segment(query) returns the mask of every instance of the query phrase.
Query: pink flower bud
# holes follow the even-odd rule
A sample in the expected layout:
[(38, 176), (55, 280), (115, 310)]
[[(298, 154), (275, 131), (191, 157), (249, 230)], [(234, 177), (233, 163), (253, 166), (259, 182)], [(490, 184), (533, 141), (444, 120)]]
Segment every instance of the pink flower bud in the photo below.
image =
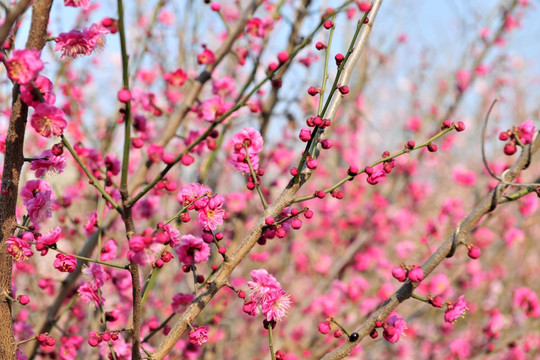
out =
[(392, 276), (396, 279), (401, 282), (403, 282), (406, 280), (407, 276), (406, 270), (399, 266), (400, 267), (394, 267), (392, 270)]
[(408, 278), (413, 282), (419, 282), (423, 280), (424, 276), (423, 269), (422, 271), (421, 267), (416, 267), (408, 271)]
[(318, 329), (321, 334), (327, 334), (329, 333), (331, 329), (330, 325), (328, 321), (323, 321), (325, 322), (320, 322), (318, 325)]

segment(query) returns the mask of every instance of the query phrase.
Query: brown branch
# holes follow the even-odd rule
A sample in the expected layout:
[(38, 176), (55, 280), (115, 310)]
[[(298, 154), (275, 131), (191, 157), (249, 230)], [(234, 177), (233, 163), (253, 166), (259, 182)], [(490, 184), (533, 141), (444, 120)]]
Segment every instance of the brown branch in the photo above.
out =
[(6, 15), (4, 19), (4, 22), (0, 28), (0, 44), (3, 44), (9, 35), (9, 33), (12, 29), (13, 25), (19, 18), (28, 8), (30, 0), (21, 0), (16, 4), (12, 7), (6, 10)]
[[(460, 222), (454, 232), (425, 262), (421, 267), (426, 277), (448, 257), (453, 255), (456, 247), (463, 239), (475, 226), (482, 217), (494, 209), (493, 204), (508, 202), (505, 198), (501, 196), (503, 188), (507, 186), (497, 186), (494, 190), (490, 192), (470, 214)], [(359, 336), (358, 340), (354, 342), (346, 342), (322, 358), (324, 360), (331, 360), (342, 359), (348, 356), (353, 349), (359, 344), (361, 340), (369, 334), (375, 326), (375, 321), (384, 321), (395, 308), (402, 302), (409, 298), (416, 287), (419, 283), (414, 284), (408, 281), (398, 290), (362, 324), (357, 332)], [(518, 159), (510, 169), (503, 175), (503, 180), (508, 183), (513, 181), (526, 166), (530, 161), (531, 155), (540, 149), (540, 140), (538, 136), (533, 143), (526, 146)]]
[[(7, 252), (5, 244), (6, 239), (12, 235), (17, 225), (16, 216), (16, 209), (21, 169), (24, 161), (23, 151), (25, 131), (28, 113), (28, 107), (21, 99), (18, 84), (14, 84), (12, 108), (6, 140), (4, 166), (2, 178), (2, 192), (0, 196), (0, 237), (1, 241), (0, 252), (0, 294), (12, 295), (12, 257)], [(36, 0), (33, 7), (31, 27), (26, 45), (26, 49), (36, 49), (41, 50), (45, 44), (47, 24), (52, 0)], [(11, 301), (4, 297), (0, 301), (0, 359), (16, 359), (16, 346), (13, 331)]]

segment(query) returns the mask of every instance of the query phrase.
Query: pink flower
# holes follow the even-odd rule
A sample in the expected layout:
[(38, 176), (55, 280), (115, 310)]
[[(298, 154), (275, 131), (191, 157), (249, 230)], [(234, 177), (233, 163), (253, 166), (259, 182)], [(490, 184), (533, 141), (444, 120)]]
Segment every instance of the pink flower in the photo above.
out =
[(469, 71), (468, 70), (460, 69), (456, 74), (456, 86), (459, 92), (463, 92), (469, 87), (471, 79), (471, 75)]
[(58, 174), (62, 173), (66, 165), (66, 158), (64, 155), (56, 156), (53, 154), (51, 150), (44, 150), (37, 158), (45, 158), (43, 159), (33, 160), (30, 164), (30, 170), (35, 171), (35, 176), (39, 178), (44, 176), (50, 172)]
[(466, 186), (473, 186), (476, 182), (476, 175), (474, 171), (463, 169), (454, 169), (452, 175), (455, 182), (461, 185)]
[(101, 250), (100, 259), (102, 261), (107, 261), (112, 260), (116, 258), (117, 245), (116, 240), (113, 239), (109, 239), (103, 246)]
[(408, 274), (408, 278), (413, 282), (419, 282), (423, 280), (424, 276), (423, 269), (422, 271), (421, 267), (415, 267), (409, 271)]
[(519, 307), (525, 310), (527, 316), (535, 318), (540, 317), (540, 306), (538, 298), (536, 293), (530, 289), (526, 287), (522, 287), (514, 290), (513, 305), (515, 307)]
[(210, 247), (203, 240), (192, 235), (185, 235), (181, 237), (181, 243), (179, 247), (175, 249), (179, 259), (179, 261), (187, 265), (190, 265), (194, 263), (200, 263), (208, 260), (210, 252)]
[(177, 196), (178, 201), (184, 206), (188, 206), (188, 209), (191, 210), (195, 208), (194, 203), (196, 199), (203, 197), (206, 195), (210, 195), (212, 191), (209, 187), (202, 185), (198, 183), (191, 183), (182, 187), (181, 191)]
[(99, 24), (92, 24), (91, 28), (85, 28), (81, 31), (77, 30), (73, 30), (67, 33), (60, 33), (55, 40), (56, 44), (54, 48), (55, 51), (62, 51), (61, 58), (68, 57), (74, 59), (81, 55), (89, 55), (97, 48), (102, 48), (105, 43), (105, 34), (109, 33), (109, 30)]
[(108, 172), (109, 170), (111, 173), (110, 175), (114, 176), (119, 174), (121, 170), (121, 164), (120, 160), (113, 155), (108, 154), (105, 158), (104, 162)]
[(60, 253), (56, 255), (56, 259), (54, 261), (53, 266), (58, 270), (62, 272), (70, 272), (70, 273), (75, 271), (77, 263), (77, 260), (75, 256), (71, 255), (67, 255)]
[(422, 124), (422, 120), (420, 117), (416, 116), (413, 116), (409, 118), (409, 119), (406, 126), (409, 131), (414, 132), (418, 132), (421, 128)]
[(103, 286), (110, 276), (104, 269), (100, 264), (91, 263), (91, 265), (83, 268), (82, 272), (92, 285), (99, 287)]
[(182, 312), (185, 308), (188, 305), (192, 302), (196, 295), (192, 294), (185, 294), (179, 293), (175, 295), (174, 294), (172, 301), (172, 311), (176, 313)]
[(281, 289), (280, 283), (276, 280), (274, 276), (270, 274), (264, 269), (260, 269), (256, 270), (252, 270), (250, 274), (253, 280), (247, 283), (248, 287), (252, 290), (251, 298), (259, 303), (263, 303), (266, 298), (268, 293), (273, 290)]
[(167, 237), (167, 241), (171, 248), (176, 248), (180, 243), (179, 237), (180, 233), (179, 229), (173, 228), (168, 224), (165, 224), (163, 228), (165, 233)]
[(320, 322), (318, 325), (318, 329), (320, 333), (324, 335), (329, 333), (331, 329), (330, 324), (328, 321), (323, 321), (325, 322)]
[(64, 5), (70, 7), (82, 7), (83, 9), (87, 9), (89, 6), (89, 0), (64, 0)]
[(253, 300), (249, 300), (244, 303), (242, 308), (243, 312), (251, 316), (256, 316), (258, 315), (258, 311), (257, 302)]
[(226, 112), (233, 107), (234, 103), (232, 102), (227, 102), (223, 101), (221, 97), (217, 96), (211, 98), (204, 101), (199, 107), (199, 114), (202, 119), (206, 121), (213, 122)]
[(33, 255), (33, 251), (31, 249), (30, 245), (27, 241), (17, 237), (12, 236), (6, 240), (6, 244), (7, 252), (14, 258), (18, 261), (23, 261), (27, 259)]
[(15, 82), (19, 83), (20, 85), (29, 84), (32, 80), (36, 79), (39, 73), (44, 67), (44, 65), (40, 58), (41, 52), (35, 49), (23, 49), (21, 50), (13, 50), (12, 55), (5, 63), (9, 78)]
[(79, 286), (79, 287), (77, 291), (80, 296), (81, 296), (81, 300), (86, 303), (92, 303), (97, 307), (98, 307), (103, 304), (103, 300), (98, 291), (98, 288), (91, 284), (87, 282), (86, 282)]
[(396, 343), (400, 339), (401, 335), (406, 328), (406, 322), (400, 316), (396, 315), (392, 315), (384, 325), (383, 337), (390, 343)]
[(267, 321), (276, 321), (286, 316), (286, 314), (290, 307), (291, 303), (290, 296), (281, 288), (277, 289), (273, 289), (267, 293), (264, 300), (262, 304), (262, 314), (266, 317)]
[(510, 228), (506, 233), (504, 237), (504, 240), (509, 248), (510, 247), (512, 246), (514, 242), (518, 242), (519, 243), (523, 242), (525, 238), (525, 234), (524, 233), (521, 229), (517, 228)]
[(207, 205), (199, 210), (198, 215), (198, 220), (204, 230), (216, 230), (217, 226), (223, 224), (225, 212), (221, 207), (224, 201), (224, 197), (220, 195), (216, 195), (209, 199)]
[(47, 138), (51, 138), (51, 135), (59, 136), (63, 134), (63, 130), (67, 127), (67, 122), (65, 119), (65, 115), (63, 111), (51, 105), (45, 103), (41, 103), (35, 107), (35, 110), (30, 121), (33, 128), (41, 135)]
[(518, 130), (519, 138), (524, 145), (531, 143), (535, 132), (535, 128), (534, 124), (532, 120), (526, 120), (528, 121), (525, 121), (519, 126)]
[(48, 218), (52, 217), (52, 207), (54, 200), (52, 197), (52, 190), (47, 182), (40, 180), (29, 180), (21, 190), (20, 194), (23, 199), (23, 203), (27, 210), (31, 220), (35, 225), (43, 221)]
[(235, 166), (237, 170), (245, 172), (250, 172), (250, 169), (247, 163), (246, 157), (248, 156), (251, 164), (254, 170), (258, 169), (259, 165), (259, 159), (258, 154), (263, 150), (263, 139), (260, 133), (255, 128), (246, 128), (235, 134), (231, 141), (234, 150), (230, 162)]
[(163, 77), (167, 82), (173, 86), (179, 87), (183, 85), (185, 83), (187, 79), (187, 74), (182, 70), (184, 69), (179, 68), (173, 72), (164, 74)]
[(444, 316), (444, 319), (446, 323), (454, 323), (460, 316), (464, 316), (464, 315), (468, 309), (466, 301), (464, 299), (464, 295), (461, 295), (455, 303), (453, 304), (448, 305), (447, 309)]
[(374, 185), (385, 179), (386, 175), (385, 171), (381, 169), (376, 169), (378, 170), (374, 170), (372, 174), (367, 177), (366, 180), (369, 184)]
[[(41, 94), (46, 103), (50, 105), (54, 105), (56, 99), (55, 95), (53, 91), (53, 85), (51, 81), (47, 78), (43, 76), (38, 76), (33, 83), (35, 87)], [(21, 97), (24, 102), (29, 106), (34, 107), (41, 103), (40, 99), (34, 95), (34, 87), (30, 84), (22, 84), (20, 87)]]
[(62, 231), (60, 227), (56, 226), (53, 230), (47, 232), (37, 239), (37, 242), (41, 243), (46, 246), (50, 246), (54, 244), (59, 240), (61, 235), (62, 235)]
[(158, 16), (159, 21), (163, 24), (167, 26), (169, 26), (173, 24), (175, 20), (174, 14), (169, 11), (166, 9), (162, 8)]
[(207, 342), (208, 340), (208, 328), (204, 326), (202, 326), (190, 332), (189, 336), (189, 340), (191, 344), (197, 345), (201, 345)]
[(214, 53), (210, 50), (205, 48), (202, 52), (198, 54), (197, 59), (199, 64), (203, 65), (204, 64), (213, 64), (215, 61), (215, 57)]

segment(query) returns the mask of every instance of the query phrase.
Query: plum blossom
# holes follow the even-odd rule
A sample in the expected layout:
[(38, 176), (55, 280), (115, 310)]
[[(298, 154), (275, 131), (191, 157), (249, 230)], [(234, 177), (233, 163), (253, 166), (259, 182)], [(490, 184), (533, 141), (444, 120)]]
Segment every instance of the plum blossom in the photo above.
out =
[(77, 291), (80, 296), (82, 301), (86, 303), (93, 303), (97, 307), (103, 304), (104, 300), (101, 296), (99, 292), (97, 287), (93, 284), (86, 282), (79, 286)]
[(70, 273), (75, 271), (77, 263), (77, 260), (75, 256), (71, 255), (67, 255), (60, 253), (56, 255), (56, 259), (54, 261), (53, 266), (58, 270), (62, 272), (70, 272)]
[(39, 76), (34, 80), (33, 84), (22, 84), (20, 87), (20, 91), (22, 100), (28, 105), (34, 107), (40, 104), (41, 100), (35, 96), (34, 92), (34, 88), (38, 90), (42, 97), (45, 102), (50, 105), (54, 105), (56, 100), (55, 95), (53, 91), (53, 84), (47, 77)]
[(188, 305), (192, 302), (196, 295), (192, 294), (187, 294), (179, 293), (175, 295), (174, 294), (172, 301), (171, 307), (173, 312), (178, 313), (183, 311), (187, 305)]
[(185, 83), (187, 79), (187, 75), (184, 71), (184, 70), (180, 68), (170, 73), (165, 73), (163, 76), (164, 80), (166, 81), (173, 86), (180, 87)]
[(64, 5), (70, 7), (82, 7), (83, 9), (87, 9), (90, 5), (89, 0), (64, 0)]
[(217, 226), (223, 224), (225, 212), (222, 208), (222, 205), (224, 201), (224, 197), (220, 195), (215, 195), (211, 198), (210, 198), (206, 206), (200, 209), (198, 213), (198, 220), (204, 230), (216, 230)]
[(445, 313), (444, 318), (445, 322), (448, 323), (454, 323), (459, 317), (464, 315), (467, 311), (468, 310), (467, 303), (464, 299), (464, 295), (461, 295), (458, 299), (454, 304), (449, 304)]
[(234, 103), (230, 102), (223, 101), (223, 99), (219, 96), (215, 96), (211, 98), (204, 101), (199, 107), (199, 116), (204, 120), (209, 122), (213, 122), (226, 112), (233, 107)]
[(168, 224), (167, 224), (163, 226), (164, 233), (166, 234), (168, 244), (173, 248), (176, 248), (180, 243), (179, 237), (180, 233), (181, 232), (177, 229), (172, 227)]
[(64, 112), (60, 109), (45, 103), (41, 103), (35, 107), (35, 111), (32, 115), (30, 122), (33, 128), (41, 135), (49, 139), (52, 135), (59, 136), (63, 134), (63, 130), (67, 127), (67, 123)]
[(33, 255), (33, 251), (31, 249), (30, 244), (25, 240), (17, 237), (11, 236), (6, 241), (6, 248), (8, 253), (14, 258), (18, 261), (23, 261), (27, 259)]
[(61, 58), (68, 57), (74, 59), (81, 55), (89, 55), (97, 48), (102, 48), (105, 43), (105, 34), (109, 33), (108, 29), (99, 24), (95, 23), (89, 28), (85, 28), (81, 31), (77, 30), (73, 30), (67, 33), (60, 33), (55, 40), (56, 44), (54, 48), (55, 51), (62, 51)]
[(208, 328), (204, 326), (202, 326), (190, 332), (189, 336), (189, 340), (191, 344), (197, 345), (201, 345), (207, 342), (208, 340)]
[(540, 317), (540, 304), (536, 293), (532, 290), (526, 287), (522, 287), (515, 290), (513, 300), (513, 306), (521, 308), (526, 311), (526, 316), (536, 318)]
[(181, 237), (181, 241), (180, 246), (175, 249), (179, 259), (179, 261), (187, 265), (197, 264), (208, 260), (210, 252), (210, 247), (204, 242), (202, 238), (198, 238), (192, 235), (185, 235)]
[(8, 75), (11, 80), (21, 85), (28, 84), (35, 79), (36, 79), (39, 73), (44, 67), (44, 65), (40, 58), (41, 52), (35, 49), (17, 49), (13, 51), (11, 56), (5, 63)]
[(526, 145), (532, 142), (536, 129), (532, 120), (525, 120), (518, 128), (518, 132), (520, 141), (525, 145)]
[(291, 305), (290, 295), (285, 292), (278, 281), (263, 268), (258, 270), (253, 270), (250, 274), (253, 280), (248, 282), (248, 286), (252, 291), (250, 298), (243, 306), (243, 311), (252, 316), (256, 316), (259, 311), (265, 316), (267, 321), (275, 321), (279, 320), (285, 316)]
[(23, 199), (23, 203), (26, 208), (31, 220), (34, 225), (36, 225), (48, 218), (52, 217), (52, 206), (54, 202), (52, 190), (49, 184), (43, 180), (37, 179), (39, 180), (31, 180), (27, 182), (21, 190), (20, 194)]
[(230, 162), (234, 165), (237, 170), (249, 173), (250, 169), (247, 163), (247, 156), (249, 160), (254, 170), (259, 169), (259, 158), (258, 154), (263, 150), (263, 139), (260, 133), (255, 128), (246, 128), (235, 134), (231, 141), (234, 150)]
[(400, 338), (407, 325), (404, 319), (397, 315), (392, 315), (384, 325), (383, 337), (390, 343), (396, 343)]
[(33, 160), (30, 164), (30, 170), (35, 171), (35, 176), (39, 178), (44, 177), (48, 173), (54, 173), (58, 174), (62, 173), (66, 165), (66, 157), (63, 155), (57, 156), (53, 154), (52, 150), (45, 150), (39, 155), (37, 160)]
[(55, 229), (49, 231), (42, 235), (41, 237), (37, 238), (37, 242), (42, 244), (46, 246), (50, 246), (56, 244), (62, 234), (62, 229), (58, 226), (56, 226)]

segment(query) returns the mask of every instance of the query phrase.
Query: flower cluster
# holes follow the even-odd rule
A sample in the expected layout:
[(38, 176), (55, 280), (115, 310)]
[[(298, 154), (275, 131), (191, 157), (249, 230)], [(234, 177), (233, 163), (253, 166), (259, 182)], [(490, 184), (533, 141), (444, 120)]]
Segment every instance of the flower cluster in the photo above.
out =
[(47, 173), (51, 172), (59, 174), (62, 173), (66, 165), (66, 156), (62, 155), (57, 156), (53, 154), (52, 150), (44, 150), (38, 157), (38, 159), (32, 161), (30, 165), (30, 170), (35, 171), (35, 176), (39, 178), (44, 177)]
[(23, 203), (26, 208), (31, 221), (37, 227), (40, 223), (48, 218), (52, 217), (52, 207), (54, 203), (53, 193), (49, 184), (43, 180), (37, 179), (39, 180), (31, 180), (27, 182), (21, 190), (20, 194), (23, 199)]
[(24, 49), (20, 50), (13, 50), (12, 55), (5, 63), (9, 78), (13, 81), (21, 85), (28, 84), (35, 79), (36, 79), (39, 73), (44, 67), (44, 65), (41, 59), (41, 52), (35, 49)]
[(458, 299), (454, 304), (449, 304), (447, 305), (447, 309), (444, 316), (444, 319), (446, 323), (454, 323), (459, 317), (464, 316), (468, 309), (468, 305), (466, 301), (464, 299), (464, 295), (461, 295)]
[(248, 160), (254, 170), (259, 169), (259, 158), (258, 154), (263, 150), (263, 139), (260, 133), (255, 128), (246, 128), (235, 134), (231, 141), (233, 146), (233, 153), (230, 162), (234, 165), (237, 170), (249, 173), (251, 168), (248, 164)]
[(218, 225), (223, 224), (225, 214), (225, 210), (222, 208), (225, 198), (218, 194), (212, 195), (212, 191), (207, 187), (198, 183), (192, 183), (184, 186), (178, 194), (177, 198), (180, 203), (189, 210), (198, 210), (198, 220), (203, 230), (208, 231), (216, 230)]
[(499, 135), (499, 140), (504, 141), (508, 141), (505, 145), (504, 150), (505, 155), (513, 155), (517, 150), (516, 144), (520, 144), (526, 145), (531, 143), (534, 137), (536, 129), (532, 120), (527, 120), (522, 123), (519, 127), (514, 127), (506, 131), (501, 132)]
[(285, 292), (278, 281), (263, 268), (258, 270), (253, 270), (250, 274), (253, 280), (247, 283), (252, 292), (249, 300), (244, 303), (243, 311), (251, 316), (255, 316), (260, 313), (266, 317), (266, 320), (270, 322), (279, 320), (285, 316), (291, 305), (290, 295)]

